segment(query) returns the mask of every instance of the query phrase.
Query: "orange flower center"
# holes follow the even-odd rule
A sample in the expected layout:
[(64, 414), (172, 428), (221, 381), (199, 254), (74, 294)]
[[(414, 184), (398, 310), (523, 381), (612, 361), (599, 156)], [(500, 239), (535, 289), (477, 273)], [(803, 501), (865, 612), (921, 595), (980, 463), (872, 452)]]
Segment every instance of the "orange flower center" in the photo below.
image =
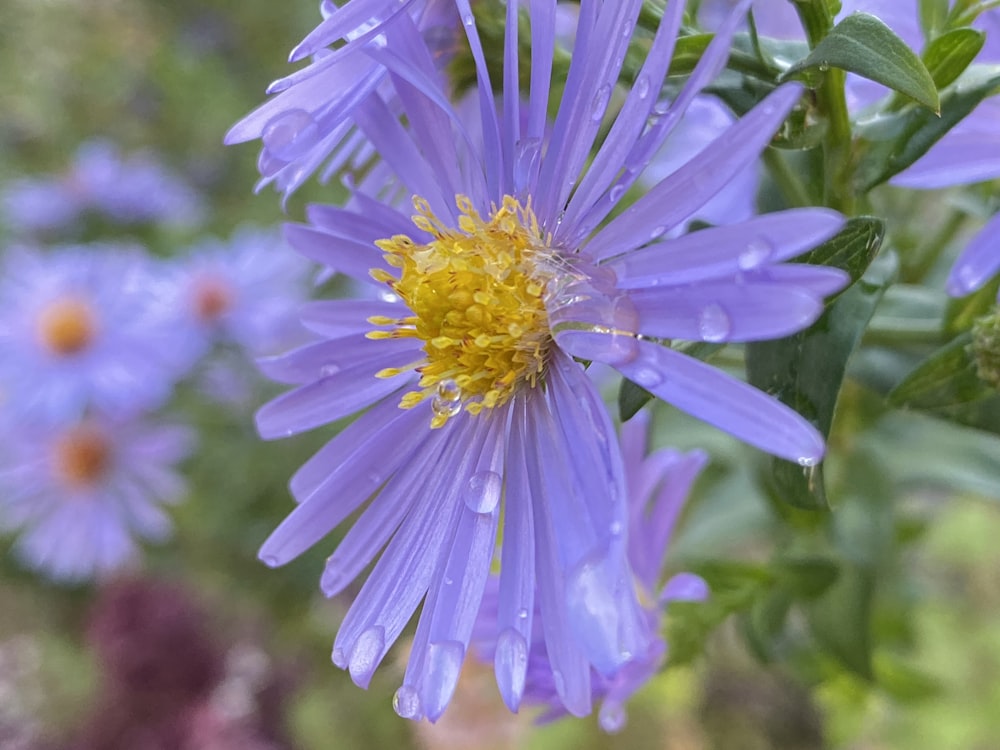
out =
[(111, 463), (111, 444), (106, 434), (92, 426), (80, 425), (68, 431), (56, 443), (54, 454), (55, 470), (60, 479), (71, 488), (89, 487), (95, 485), (106, 475)]
[(91, 306), (85, 300), (70, 297), (57, 300), (48, 305), (40, 314), (37, 325), (39, 339), (45, 347), (57, 355), (67, 356), (79, 353), (92, 343), (97, 330), (96, 318)]

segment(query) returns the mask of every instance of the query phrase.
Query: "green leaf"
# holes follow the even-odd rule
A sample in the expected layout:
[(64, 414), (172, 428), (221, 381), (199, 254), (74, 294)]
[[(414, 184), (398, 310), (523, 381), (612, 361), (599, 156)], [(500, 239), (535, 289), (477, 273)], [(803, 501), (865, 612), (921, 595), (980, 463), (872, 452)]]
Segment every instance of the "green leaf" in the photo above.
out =
[[(814, 424), (824, 436), (828, 436), (849, 357), (854, 352), (881, 296), (896, 274), (898, 262), (893, 254), (881, 262), (870, 266), (868, 274), (842, 294), (810, 328), (790, 337), (746, 345), (747, 376), (750, 383), (775, 396)], [(870, 218), (850, 220), (844, 231), (810, 253), (808, 259), (822, 259), (847, 271), (855, 278), (878, 252), (883, 234), (881, 221)], [(780, 459), (772, 459), (763, 480), (764, 486), (776, 500), (801, 508), (815, 510), (826, 508), (827, 504), (821, 466), (805, 467)]]
[(874, 671), (878, 684), (896, 700), (909, 703), (927, 700), (939, 696), (943, 690), (939, 680), (907, 663), (896, 655), (884, 651), (876, 654), (874, 660)]
[(957, 334), (969, 330), (977, 318), (987, 315), (996, 307), (996, 302), (1000, 285), (1000, 276), (974, 293), (958, 299), (950, 299), (944, 317), (944, 325), (946, 333)]
[(943, 89), (952, 83), (965, 71), (982, 48), (986, 37), (985, 33), (971, 28), (951, 30), (929, 43), (922, 56), (925, 65), (938, 89)]
[(1000, 66), (973, 65), (968, 68), (942, 96), (940, 117), (924, 109), (910, 107), (896, 113), (881, 116), (858, 128), (859, 137), (856, 146), (858, 158), (854, 181), (856, 192), (865, 193), (908, 167), (927, 152), (935, 143), (964, 118), (984, 99), (1000, 91)]
[(909, 374), (890, 392), (888, 399), (891, 406), (937, 412), (993, 396), (997, 392), (979, 378), (975, 361), (970, 350), (972, 339), (971, 333), (963, 333), (936, 351)]
[(864, 567), (848, 564), (843, 567), (837, 581), (823, 597), (807, 605), (806, 613), (812, 634), (820, 646), (849, 670), (867, 680), (873, 679), (871, 620), (874, 589), (874, 573)]
[(621, 422), (626, 422), (633, 418), (644, 405), (654, 398), (652, 394), (641, 386), (627, 379), (623, 379), (619, 388), (618, 399), (619, 417)]
[(1000, 437), (914, 412), (896, 412), (880, 420), (876, 428), (865, 433), (859, 445), (895, 483), (925, 488), (929, 486), (972, 493), (1000, 500)]
[(939, 96), (933, 78), (918, 56), (886, 24), (876, 17), (865, 13), (854, 13), (837, 24), (830, 33), (821, 40), (807, 57), (789, 68), (784, 78), (815, 68), (822, 69), (834, 67), (857, 74), (882, 84), (911, 98), (934, 112), (940, 112)]
[(925, 37), (930, 38), (934, 37), (945, 27), (949, 10), (948, 5), (950, 0), (918, 0), (919, 4), (919, 15), (922, 29)]
[(703, 54), (714, 37), (714, 34), (703, 33), (677, 37), (675, 46), (668, 73), (673, 76), (690, 74), (701, 59)]
[(777, 561), (776, 574), (781, 584), (793, 592), (797, 598), (806, 599), (812, 599), (821, 595), (835, 583), (840, 573), (840, 569), (837, 563), (828, 557), (815, 556), (790, 557)]

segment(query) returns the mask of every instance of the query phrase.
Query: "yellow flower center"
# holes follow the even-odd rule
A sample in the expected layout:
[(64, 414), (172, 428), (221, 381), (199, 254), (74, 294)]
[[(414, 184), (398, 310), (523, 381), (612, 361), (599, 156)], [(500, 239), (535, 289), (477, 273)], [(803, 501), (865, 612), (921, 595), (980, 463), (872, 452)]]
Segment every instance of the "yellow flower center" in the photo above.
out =
[[(464, 407), (471, 415), (506, 403), (520, 387), (535, 387), (542, 378), (552, 342), (544, 296), (556, 256), (546, 247), (530, 204), (523, 206), (513, 197), (505, 196), (499, 208), (494, 207), (488, 219), (483, 219), (464, 195), (455, 197), (461, 215), (457, 231), (441, 224), (424, 199), (414, 198), (414, 225), (434, 237), (430, 243), (418, 246), (405, 234), (376, 242), (390, 265), (400, 269), (399, 279), (381, 269), (373, 269), (372, 277), (387, 284), (408, 306), (414, 315), (400, 319), (373, 316), (368, 322), (392, 329), (369, 332), (369, 338), (420, 338), (426, 359), (410, 366), (420, 373), (419, 389), (405, 394), (399, 406), (409, 409), (429, 397), (434, 398), (432, 427), (441, 427)], [(390, 377), (403, 371), (393, 367), (379, 372), (378, 377)]]
[(107, 436), (101, 431), (90, 425), (81, 425), (70, 430), (60, 437), (55, 446), (54, 457), (55, 470), (60, 479), (71, 488), (84, 488), (96, 484), (103, 478), (110, 466), (111, 460), (111, 447)]
[(85, 300), (69, 297), (54, 301), (42, 310), (37, 322), (37, 330), (39, 338), (43, 345), (57, 355), (66, 356), (78, 353), (91, 343), (96, 333), (96, 319), (91, 307)]

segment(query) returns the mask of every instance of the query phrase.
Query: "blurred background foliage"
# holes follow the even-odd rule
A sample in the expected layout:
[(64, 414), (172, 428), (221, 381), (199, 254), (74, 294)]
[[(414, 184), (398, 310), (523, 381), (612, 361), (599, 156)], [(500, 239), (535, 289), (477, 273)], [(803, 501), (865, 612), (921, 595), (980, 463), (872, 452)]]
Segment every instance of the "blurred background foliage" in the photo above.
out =
[[(486, 669), (467, 668), (466, 682), (443, 721), (433, 727), (397, 719), (389, 704), (401, 675), (401, 658), (377, 673), (368, 692), (361, 692), (327, 658), (351, 592), (327, 602), (318, 594), (318, 576), (333, 539), (280, 570), (270, 571), (256, 560), (257, 547), (290, 509), (286, 479), (329, 433), (264, 445), (253, 432), (251, 406), (274, 392), (263, 386), (244, 410), (212, 405), (181, 391), (174, 407), (201, 430), (200, 450), (186, 463), (191, 495), (174, 511), (177, 530), (171, 543), (149, 549), (144, 573), (182, 588), (204, 612), (213, 643), (228, 661), (249, 649), (265, 661), (268, 685), (278, 685), (285, 746), (307, 750), (374, 747), (661, 748), (666, 750), (864, 748), (991, 750), (1000, 746), (1000, 517), (995, 500), (1000, 450), (995, 441), (926, 417), (889, 412), (880, 396), (878, 349), (855, 364), (833, 428), (834, 459), (825, 469), (838, 508), (831, 526), (820, 529), (812, 516), (770, 498), (759, 482), (766, 459), (660, 404), (654, 443), (707, 448), (715, 460), (698, 485), (672, 553), (672, 568), (701, 572), (714, 587), (712, 601), (670, 614), (671, 667), (630, 704), (630, 723), (620, 735), (603, 735), (592, 718), (532, 729), (529, 715), (507, 717)], [(274, 224), (286, 217), (274, 191), (254, 195), (256, 145), (223, 148), (222, 136), (235, 120), (261, 103), (266, 83), (289, 72), (285, 55), (318, 21), (316, 5), (308, 0), (0, 0), (0, 181), (65, 170), (80, 142), (106, 136), (127, 152), (150, 148), (204, 195), (208, 219), (201, 231), (226, 237), (239, 223)], [(93, 620), (104, 596), (97, 586), (57, 587), (18, 567), (0, 556), (0, 748), (59, 747), (102, 708), (97, 696), (105, 667), (94, 651)], [(195, 230), (86, 225), (79, 240), (134, 237), (160, 255), (171, 255), (196, 238)], [(921, 239), (901, 218), (913, 213), (912, 201), (888, 188), (874, 198), (895, 231), (888, 242), (901, 251), (905, 281)], [(337, 199), (338, 188), (309, 182), (288, 201), (287, 216), (299, 220), (308, 201)], [(941, 210), (937, 196), (929, 196), (926, 210)], [(920, 304), (897, 294), (894, 305)]]

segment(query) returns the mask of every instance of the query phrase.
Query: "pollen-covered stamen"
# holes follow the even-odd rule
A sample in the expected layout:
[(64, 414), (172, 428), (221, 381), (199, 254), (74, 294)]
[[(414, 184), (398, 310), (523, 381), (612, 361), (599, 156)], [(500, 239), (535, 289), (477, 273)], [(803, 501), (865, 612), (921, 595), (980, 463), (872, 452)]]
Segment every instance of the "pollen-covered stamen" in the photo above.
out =
[(77, 354), (91, 344), (97, 332), (97, 321), (92, 307), (86, 300), (74, 297), (64, 297), (56, 300), (44, 307), (37, 319), (37, 334), (42, 345), (53, 353), (62, 356)]
[[(509, 196), (484, 220), (464, 195), (455, 198), (460, 214), (458, 230), (445, 227), (434, 215), (425, 200), (414, 198), (414, 224), (434, 238), (429, 244), (419, 245), (403, 234), (376, 243), (390, 265), (400, 269), (399, 279), (381, 268), (371, 271), (374, 278), (387, 284), (408, 306), (414, 315), (400, 319), (372, 318), (368, 322), (390, 330), (369, 332), (369, 338), (420, 338), (426, 358), (412, 365), (420, 374), (419, 390), (405, 394), (400, 405), (409, 409), (430, 396), (434, 399), (433, 427), (440, 427), (463, 407), (472, 414), (504, 404), (520, 387), (535, 387), (542, 378), (552, 340), (543, 296), (552, 273), (553, 256), (544, 243), (538, 223), (530, 207)], [(395, 368), (378, 373), (385, 378), (403, 371)]]
[(91, 425), (80, 425), (69, 430), (56, 441), (53, 456), (55, 473), (68, 487), (75, 489), (90, 487), (98, 483), (103, 479), (111, 464), (112, 452), (109, 437), (102, 431)]
[(192, 300), (194, 311), (197, 318), (206, 323), (212, 323), (228, 312), (233, 303), (233, 292), (230, 286), (222, 279), (211, 276), (206, 276), (196, 280), (193, 287)]

